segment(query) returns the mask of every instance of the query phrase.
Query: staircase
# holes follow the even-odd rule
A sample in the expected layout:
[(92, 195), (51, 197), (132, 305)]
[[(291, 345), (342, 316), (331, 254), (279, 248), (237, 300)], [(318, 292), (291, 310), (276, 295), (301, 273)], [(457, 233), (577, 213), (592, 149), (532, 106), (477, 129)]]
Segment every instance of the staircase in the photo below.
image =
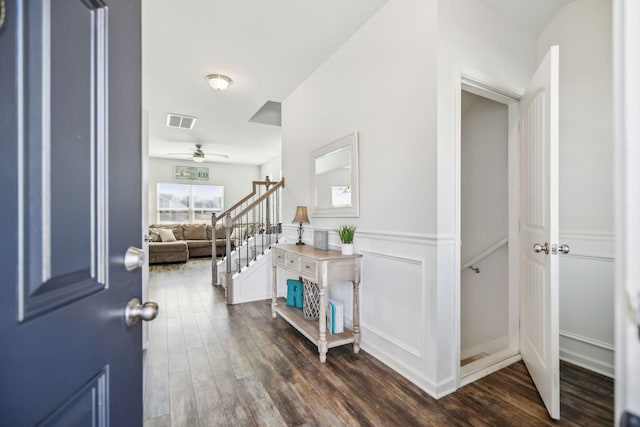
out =
[(219, 261), (216, 256), (215, 243), (213, 247), (212, 268), (212, 284), (224, 286), (227, 305), (271, 298), (271, 245), (278, 242), (282, 234), (282, 226), (280, 208), (281, 192), (284, 187), (284, 179), (274, 183), (267, 177), (265, 181), (253, 181), (253, 191), (219, 216), (212, 215), (212, 225), (215, 231), (217, 223), (225, 225), (226, 239), (226, 256)]

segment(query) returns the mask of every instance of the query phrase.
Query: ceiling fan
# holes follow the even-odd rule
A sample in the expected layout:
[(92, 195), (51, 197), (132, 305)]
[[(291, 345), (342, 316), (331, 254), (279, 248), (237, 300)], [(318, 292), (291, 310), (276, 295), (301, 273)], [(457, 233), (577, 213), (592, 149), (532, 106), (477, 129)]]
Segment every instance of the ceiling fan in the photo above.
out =
[[(201, 144), (195, 144), (195, 149), (192, 149), (192, 153), (168, 153), (171, 155), (190, 155), (193, 161), (199, 163), (204, 162), (205, 158), (205, 153), (202, 148), (204, 146)], [(223, 158), (229, 158), (229, 156), (224, 154), (211, 154), (211, 153), (206, 156), (211, 156)]]

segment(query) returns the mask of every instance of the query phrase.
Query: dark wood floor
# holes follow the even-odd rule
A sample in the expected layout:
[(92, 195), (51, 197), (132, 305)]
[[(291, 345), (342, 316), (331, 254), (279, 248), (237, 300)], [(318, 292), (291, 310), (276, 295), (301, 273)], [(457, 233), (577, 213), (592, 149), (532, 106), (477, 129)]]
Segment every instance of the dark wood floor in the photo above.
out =
[(551, 421), (522, 363), (517, 363), (462, 388), (449, 396), (436, 400), (364, 351), (354, 355), (350, 345), (329, 350), (326, 364), (319, 364), (316, 349), (301, 335), (281, 319), (271, 320), (269, 301), (225, 306), (223, 290), (209, 285), (209, 262), (202, 260), (169, 266), (153, 267), (150, 276), (150, 298), (160, 304), (160, 314), (152, 324), (150, 346), (145, 357), (145, 426), (221, 426), (225, 425), (306, 426), (541, 426), (549, 425), (598, 426), (613, 425), (613, 380), (564, 363), (561, 367), (561, 421)]

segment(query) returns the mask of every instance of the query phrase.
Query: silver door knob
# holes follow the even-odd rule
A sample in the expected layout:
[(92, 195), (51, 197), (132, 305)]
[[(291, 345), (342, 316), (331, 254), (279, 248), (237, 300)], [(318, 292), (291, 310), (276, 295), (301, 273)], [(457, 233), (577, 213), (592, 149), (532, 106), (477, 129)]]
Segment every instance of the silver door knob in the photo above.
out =
[(143, 250), (139, 248), (131, 246), (127, 250), (124, 257), (124, 266), (127, 271), (132, 271), (143, 266), (145, 259), (145, 254)]
[(159, 308), (157, 302), (149, 301), (143, 304), (142, 305), (138, 298), (133, 298), (128, 303), (125, 310), (125, 319), (127, 326), (133, 326), (141, 319), (146, 321), (150, 321), (156, 318), (158, 314)]
[(533, 246), (533, 250), (535, 253), (539, 253), (543, 252), (546, 254), (550, 253), (549, 252), (549, 248), (548, 243), (545, 242), (544, 245), (538, 244), (540, 243), (535, 243)]
[(558, 249), (559, 252), (563, 254), (568, 254), (570, 251), (570, 247), (567, 245), (560, 245)]

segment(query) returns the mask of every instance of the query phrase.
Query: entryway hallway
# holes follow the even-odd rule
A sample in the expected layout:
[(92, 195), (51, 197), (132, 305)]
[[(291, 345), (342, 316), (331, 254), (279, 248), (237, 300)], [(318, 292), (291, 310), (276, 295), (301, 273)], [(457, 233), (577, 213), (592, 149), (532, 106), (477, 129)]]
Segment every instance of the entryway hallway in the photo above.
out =
[(567, 364), (561, 364), (561, 418), (558, 423), (552, 422), (521, 361), (464, 387), (437, 401), (400, 375), (364, 351), (354, 354), (350, 345), (330, 349), (326, 364), (319, 363), (316, 348), (283, 320), (271, 318), (270, 301), (231, 305), (225, 305), (224, 289), (210, 286), (210, 259), (199, 259), (183, 264), (168, 264), (150, 267), (149, 299), (159, 303), (159, 317), (152, 322), (149, 347), (145, 354), (144, 426), (210, 426), (243, 425), (284, 426), (313, 425), (337, 426), (352, 425), (390, 426), (476, 426), (613, 425), (613, 380)]

